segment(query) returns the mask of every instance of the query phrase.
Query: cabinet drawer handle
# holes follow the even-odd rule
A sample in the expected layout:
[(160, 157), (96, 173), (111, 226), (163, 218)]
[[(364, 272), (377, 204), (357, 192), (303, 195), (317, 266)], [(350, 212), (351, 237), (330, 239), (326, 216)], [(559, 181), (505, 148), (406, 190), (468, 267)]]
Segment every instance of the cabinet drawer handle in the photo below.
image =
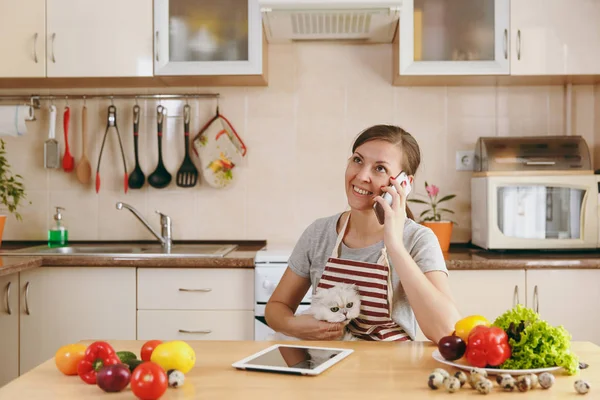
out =
[(12, 282), (8, 282), (6, 289), (6, 308), (8, 315), (12, 315), (12, 309), (10, 305), (10, 294), (11, 286)]
[(54, 43), (56, 35), (56, 33), (53, 33), (51, 36), (51, 49), (52, 47), (51, 55), (51, 59), (53, 63), (57, 62), (55, 60), (54, 47)]
[(179, 288), (179, 291), (184, 292), (210, 292), (213, 290), (210, 288), (190, 289), (183, 288)]
[(37, 31), (34, 35), (33, 46), (33, 52), (34, 62), (37, 63), (38, 63), (37, 52), (37, 41), (38, 35)]
[(155, 36), (156, 56), (156, 62), (159, 62), (159, 31), (156, 31)]
[(208, 334), (212, 332), (212, 330), (187, 330), (179, 329), (180, 334), (181, 333), (194, 334)]
[(539, 313), (539, 301), (538, 286), (536, 285), (535, 284), (533, 296), (533, 301), (534, 309), (536, 313)]
[(517, 57), (519, 61), (521, 58), (521, 32), (522, 31), (518, 30), (517, 35)]
[(504, 53), (505, 59), (508, 59), (508, 32), (506, 28), (504, 31), (504, 43), (503, 41)]
[(28, 296), (30, 284), (30, 282), (27, 282), (25, 286), (25, 311), (27, 315), (30, 315), (30, 311), (28, 303)]
[(519, 297), (518, 285), (515, 285), (513, 297), (513, 308), (518, 304), (520, 304)]

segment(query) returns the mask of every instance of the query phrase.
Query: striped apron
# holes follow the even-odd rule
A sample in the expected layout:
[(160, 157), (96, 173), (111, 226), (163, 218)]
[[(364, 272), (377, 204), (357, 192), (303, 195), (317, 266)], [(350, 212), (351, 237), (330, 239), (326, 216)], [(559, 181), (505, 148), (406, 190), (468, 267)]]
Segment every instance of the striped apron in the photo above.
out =
[(347, 260), (339, 258), (339, 249), (347, 228), (349, 216), (338, 236), (331, 256), (328, 260), (316, 288), (330, 288), (339, 283), (354, 284), (358, 287), (361, 299), (360, 315), (346, 326), (348, 330), (359, 339), (373, 341), (402, 341), (411, 340), (410, 336), (395, 322), (391, 318), (393, 291), (391, 280), (391, 269), (388, 261), (385, 246), (382, 250), (382, 253), (376, 264)]

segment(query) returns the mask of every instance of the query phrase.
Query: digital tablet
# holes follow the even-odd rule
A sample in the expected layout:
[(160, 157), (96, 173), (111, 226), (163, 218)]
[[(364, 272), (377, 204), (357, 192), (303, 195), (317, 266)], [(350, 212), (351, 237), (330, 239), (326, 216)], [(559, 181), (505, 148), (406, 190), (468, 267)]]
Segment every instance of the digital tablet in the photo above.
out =
[(244, 370), (285, 373), (314, 376), (320, 374), (349, 355), (355, 350), (349, 349), (330, 348), (294, 345), (276, 344), (250, 356), (232, 364), (233, 367)]

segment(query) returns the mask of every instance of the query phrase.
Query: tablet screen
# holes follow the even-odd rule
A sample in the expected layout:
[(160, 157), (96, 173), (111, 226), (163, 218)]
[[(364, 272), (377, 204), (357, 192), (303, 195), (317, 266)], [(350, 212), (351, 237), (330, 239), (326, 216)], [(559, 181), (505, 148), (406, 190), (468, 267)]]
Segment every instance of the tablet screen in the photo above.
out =
[(284, 367), (304, 369), (315, 369), (330, 359), (341, 353), (341, 350), (334, 350), (315, 348), (311, 348), (287, 346), (283, 346), (274, 348), (267, 352), (253, 359), (250, 364), (269, 367)]
[(306, 375), (318, 375), (351, 354), (355, 350), (349, 349), (319, 347), (296, 345), (278, 344), (272, 346), (231, 365), (239, 369), (291, 373)]

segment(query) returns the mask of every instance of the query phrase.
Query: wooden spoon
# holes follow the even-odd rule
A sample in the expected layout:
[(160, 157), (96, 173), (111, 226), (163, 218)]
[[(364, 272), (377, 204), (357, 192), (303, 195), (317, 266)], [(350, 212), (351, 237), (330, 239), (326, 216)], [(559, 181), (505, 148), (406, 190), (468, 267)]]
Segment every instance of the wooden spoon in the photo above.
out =
[(91, 165), (87, 156), (86, 149), (87, 119), (87, 110), (86, 106), (83, 106), (82, 111), (82, 156), (79, 163), (76, 168), (76, 174), (79, 181), (84, 184), (89, 184), (91, 181)]

